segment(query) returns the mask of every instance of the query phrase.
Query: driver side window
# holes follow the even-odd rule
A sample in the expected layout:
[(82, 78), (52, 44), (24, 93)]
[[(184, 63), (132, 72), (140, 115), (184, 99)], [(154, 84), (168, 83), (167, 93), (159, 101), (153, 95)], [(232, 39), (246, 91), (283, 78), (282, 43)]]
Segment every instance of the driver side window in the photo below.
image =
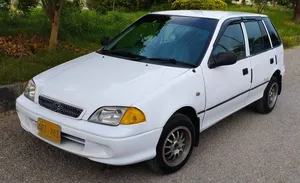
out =
[(245, 58), (246, 56), (245, 47), (245, 43), (242, 28), (240, 24), (230, 24), (226, 29), (219, 41), (216, 45), (215, 49), (213, 51), (213, 55), (216, 56), (220, 53), (225, 52), (233, 52), (237, 54), (237, 59), (240, 60)]

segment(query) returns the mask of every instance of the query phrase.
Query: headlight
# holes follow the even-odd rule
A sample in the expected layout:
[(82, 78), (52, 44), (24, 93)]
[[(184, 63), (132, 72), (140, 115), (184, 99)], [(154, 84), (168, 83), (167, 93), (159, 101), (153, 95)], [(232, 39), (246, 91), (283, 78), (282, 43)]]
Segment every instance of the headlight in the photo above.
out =
[(116, 126), (120, 124), (126, 125), (135, 124), (143, 122), (147, 121), (146, 120), (144, 113), (138, 109), (133, 107), (103, 107), (99, 109), (89, 118), (89, 120), (88, 121), (96, 123), (98, 123)]
[(36, 86), (33, 80), (30, 80), (27, 85), (24, 92), (24, 96), (33, 101), (34, 101), (35, 93)]

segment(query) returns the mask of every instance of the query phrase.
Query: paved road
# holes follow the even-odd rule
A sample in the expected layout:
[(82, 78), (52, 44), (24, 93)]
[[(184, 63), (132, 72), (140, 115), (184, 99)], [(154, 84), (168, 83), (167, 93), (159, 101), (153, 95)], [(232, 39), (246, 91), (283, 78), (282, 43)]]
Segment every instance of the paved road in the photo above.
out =
[(200, 136), (201, 142), (199, 147), (195, 148), (194, 152), (186, 166), (180, 171), (174, 174), (166, 176), (159, 176), (150, 172), (144, 163), (121, 167), (108, 167), (70, 154), (61, 150), (52, 147), (21, 130), (18, 120), (15, 114), (0, 116), (0, 182), (101, 182), (105, 183), (114, 182), (208, 182), (300, 182), (300, 76), (300, 48), (286, 51), (286, 66), (287, 72), (284, 82), (284, 90), (273, 113), (266, 115), (257, 114), (249, 109), (245, 109), (231, 116), (205, 131)]

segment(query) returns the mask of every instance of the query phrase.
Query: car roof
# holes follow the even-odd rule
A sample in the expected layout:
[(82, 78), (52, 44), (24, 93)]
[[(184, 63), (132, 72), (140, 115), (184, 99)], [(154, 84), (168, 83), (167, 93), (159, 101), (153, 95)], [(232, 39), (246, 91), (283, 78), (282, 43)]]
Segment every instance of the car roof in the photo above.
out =
[(220, 19), (225, 18), (240, 17), (255, 16), (264, 17), (268, 17), (265, 15), (261, 14), (249, 13), (245, 12), (229, 11), (220, 11), (202, 10), (174, 10), (170, 11), (163, 11), (150, 13), (153, 14), (167, 15), (176, 16), (185, 16), (194, 17), (207, 18)]

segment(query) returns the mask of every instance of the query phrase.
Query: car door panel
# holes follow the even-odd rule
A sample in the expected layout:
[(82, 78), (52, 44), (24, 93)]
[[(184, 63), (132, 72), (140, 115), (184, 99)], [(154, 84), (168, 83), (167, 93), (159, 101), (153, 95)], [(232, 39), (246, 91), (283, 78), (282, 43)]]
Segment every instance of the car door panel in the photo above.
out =
[(284, 65), (284, 51), (283, 47), (282, 42), (276, 29), (268, 17), (264, 17), (263, 19), (263, 23), (268, 34), (270, 41), (271, 39), (272, 47), (274, 52), (275, 58), (275, 64), (277, 65), (274, 65), (273, 69), (275, 72), (278, 68), (281, 72), (284, 72), (280, 74), (283, 75), (284, 75), (285, 68)]
[(251, 21), (245, 22), (245, 26), (247, 34), (249, 45), (250, 55), (250, 59), (252, 72), (251, 91), (250, 91), (248, 100), (247, 101), (247, 105), (259, 99), (263, 96), (264, 91), (273, 73), (276, 66), (276, 58), (274, 52), (271, 47), (271, 42), (268, 35), (263, 22), (259, 20), (260, 21)]
[(263, 96), (263, 93), (272, 75), (270, 67), (270, 64), (272, 58), (275, 65), (275, 58), (272, 56), (274, 55), (272, 50), (269, 51), (255, 56), (254, 56), (250, 58), (252, 70), (253, 78), (252, 77), (251, 89), (248, 100), (247, 99), (247, 104), (249, 104), (259, 99)]
[(243, 69), (250, 68), (250, 62), (248, 58), (236, 62), (236, 64), (228, 66), (222, 66), (214, 69), (204, 68), (203, 71), (205, 77), (206, 97), (206, 108), (205, 117), (203, 123), (203, 128), (205, 129), (209, 127), (218, 121), (246, 105), (246, 99), (247, 99), (250, 86), (251, 75), (249, 73), (245, 75), (243, 73)]
[(219, 40), (216, 43), (212, 53), (212, 56), (220, 52), (226, 52), (228, 51), (237, 53), (238, 60), (235, 64), (231, 65), (217, 67), (212, 69), (208, 68), (208, 65), (203, 63), (201, 65), (205, 81), (206, 95), (206, 109), (203, 122), (202, 121), (201, 130), (203, 130), (211, 126), (220, 120), (238, 110), (246, 105), (246, 101), (248, 96), (251, 82), (250, 63), (250, 59), (246, 57), (246, 52), (244, 36), (245, 37), (242, 27), (240, 23), (234, 23), (224, 28), (226, 29)]

